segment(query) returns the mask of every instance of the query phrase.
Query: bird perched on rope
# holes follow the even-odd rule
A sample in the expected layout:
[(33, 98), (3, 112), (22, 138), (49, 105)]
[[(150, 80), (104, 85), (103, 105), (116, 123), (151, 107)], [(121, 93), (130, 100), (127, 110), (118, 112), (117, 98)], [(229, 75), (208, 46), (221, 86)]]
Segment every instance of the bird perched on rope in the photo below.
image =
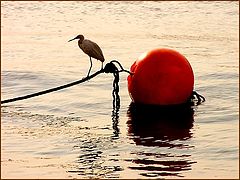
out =
[(98, 45), (94, 42), (91, 41), (87, 39), (86, 38), (85, 40), (83, 35), (79, 35), (74, 38), (68, 41), (69, 42), (73, 40), (79, 39), (78, 42), (79, 48), (90, 57), (90, 63), (91, 63), (88, 73), (87, 77), (89, 76), (92, 66), (92, 62), (91, 57), (101, 61), (102, 63), (102, 67), (101, 67), (103, 70), (103, 63), (105, 60), (104, 56), (103, 55), (102, 51)]

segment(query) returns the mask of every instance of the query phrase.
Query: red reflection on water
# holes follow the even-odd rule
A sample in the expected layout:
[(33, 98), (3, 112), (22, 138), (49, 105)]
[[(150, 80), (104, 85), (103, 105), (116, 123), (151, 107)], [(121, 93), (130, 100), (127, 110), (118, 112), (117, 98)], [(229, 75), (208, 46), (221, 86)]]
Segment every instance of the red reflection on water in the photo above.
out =
[[(129, 107), (128, 114), (129, 120), (127, 121), (128, 127), (128, 134), (131, 139), (138, 145), (153, 147), (164, 147), (163, 151), (173, 148), (178, 149), (188, 149), (194, 147), (186, 141), (192, 137), (191, 127), (193, 127), (194, 117), (194, 111), (190, 104), (170, 106), (141, 105), (131, 103)], [(183, 176), (178, 172), (184, 171), (191, 170), (191, 164), (196, 162), (192, 161), (188, 158), (192, 156), (188, 154), (172, 154), (171, 155), (172, 151), (165, 153), (161, 153), (161, 155), (154, 153), (138, 152), (137, 155), (142, 154), (136, 159), (129, 160), (133, 163), (139, 166), (131, 166), (128, 168), (141, 171), (141, 175), (148, 177), (169, 176)]]

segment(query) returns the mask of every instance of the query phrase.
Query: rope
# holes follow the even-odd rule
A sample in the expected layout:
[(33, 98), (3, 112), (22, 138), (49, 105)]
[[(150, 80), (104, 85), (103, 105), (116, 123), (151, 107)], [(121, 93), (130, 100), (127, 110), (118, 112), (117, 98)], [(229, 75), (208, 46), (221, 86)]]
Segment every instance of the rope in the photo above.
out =
[(191, 97), (190, 95), (189, 101), (190, 103), (194, 103), (195, 101), (196, 105), (200, 105), (201, 103), (205, 102), (205, 98), (201, 95), (199, 94), (195, 91), (193, 91)]
[[(115, 78), (113, 86), (114, 86), (114, 90), (116, 88), (117, 90), (113, 93), (116, 100), (116, 102), (120, 104), (120, 102), (118, 94), (119, 89), (118, 87), (119, 77), (118, 73), (121, 72), (128, 72), (128, 71), (123, 69), (121, 65), (121, 69), (122, 68), (119, 72), (116, 66), (114, 65), (112, 61), (111, 62), (106, 64), (105, 68), (102, 69), (98, 71), (91, 75), (81, 79), (64, 85), (49, 89), (45, 90), (35, 93), (27, 95), (14, 98), (1, 101), (1, 104), (3, 104), (17, 101), (27, 99), (38, 96), (56, 91), (73, 86), (84, 82), (89, 80), (102, 73), (113, 73)], [(116, 62), (116, 60), (113, 61)], [(118, 63), (120, 64), (119, 61)]]
[[(113, 73), (114, 77), (113, 84), (113, 89), (112, 93), (113, 99), (113, 116), (118, 114), (118, 112), (120, 108), (120, 104), (119, 87), (118, 82), (119, 84), (119, 73), (122, 72), (126, 72), (131, 75), (134, 74), (124, 69), (120, 63), (116, 60), (112, 60), (111, 62), (106, 64), (104, 68), (100, 70), (89, 76), (85, 77), (81, 79), (64, 85), (49, 89), (45, 90), (35, 93), (10, 99), (5, 100), (1, 101), (1, 104), (3, 104), (17, 101), (27, 99), (38, 96), (56, 91), (73, 86), (84, 82), (89, 80), (102, 73)], [(199, 94), (195, 91), (193, 91), (192, 94), (189, 99), (188, 102), (192, 103), (196, 102), (197, 106), (198, 105), (205, 101), (205, 98), (201, 95)], [(114, 63), (118, 63), (117, 64), (120, 68), (120, 70), (118, 70), (118, 69)], [(197, 103), (196, 101), (197, 99)]]

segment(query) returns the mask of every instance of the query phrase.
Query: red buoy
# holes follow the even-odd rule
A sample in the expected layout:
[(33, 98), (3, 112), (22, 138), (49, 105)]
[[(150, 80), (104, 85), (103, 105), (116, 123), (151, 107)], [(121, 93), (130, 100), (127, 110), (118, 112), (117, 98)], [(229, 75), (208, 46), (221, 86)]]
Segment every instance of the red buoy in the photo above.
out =
[(194, 75), (191, 66), (186, 58), (178, 52), (173, 49), (155, 49), (141, 55), (133, 64), (130, 69), (134, 74), (128, 76), (128, 90), (133, 102), (138, 103), (144, 104), (165, 105), (172, 105), (185, 103), (189, 98), (193, 90), (194, 82)]

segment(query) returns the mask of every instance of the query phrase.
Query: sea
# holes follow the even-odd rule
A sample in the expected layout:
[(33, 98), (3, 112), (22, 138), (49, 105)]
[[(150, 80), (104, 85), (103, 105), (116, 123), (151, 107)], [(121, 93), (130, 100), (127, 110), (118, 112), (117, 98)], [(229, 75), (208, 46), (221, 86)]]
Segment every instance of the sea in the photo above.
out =
[[(101, 48), (106, 59), (104, 65), (112, 60), (118, 60), (127, 71), (141, 54), (156, 48), (167, 48), (176, 50), (187, 58), (194, 72), (194, 90), (206, 98), (206, 102), (179, 110), (164, 110), (155, 112), (153, 108), (136, 108), (132, 102), (128, 92), (127, 72), (119, 73), (119, 88), (120, 106), (114, 106), (113, 87), (114, 76), (110, 73), (102, 73), (83, 83), (44, 95), (1, 105), (1, 178), (24, 178), (108, 179), (116, 179), (127, 178), (131, 179), (186, 178), (239, 178), (239, 1), (234, 1), (1, 1), (1, 101), (30, 94), (69, 83), (84, 78), (87, 74), (90, 65), (89, 57), (80, 50), (76, 41), (67, 42), (80, 34), (97, 43)], [(101, 67), (101, 62), (94, 59), (91, 73), (97, 72)]]

